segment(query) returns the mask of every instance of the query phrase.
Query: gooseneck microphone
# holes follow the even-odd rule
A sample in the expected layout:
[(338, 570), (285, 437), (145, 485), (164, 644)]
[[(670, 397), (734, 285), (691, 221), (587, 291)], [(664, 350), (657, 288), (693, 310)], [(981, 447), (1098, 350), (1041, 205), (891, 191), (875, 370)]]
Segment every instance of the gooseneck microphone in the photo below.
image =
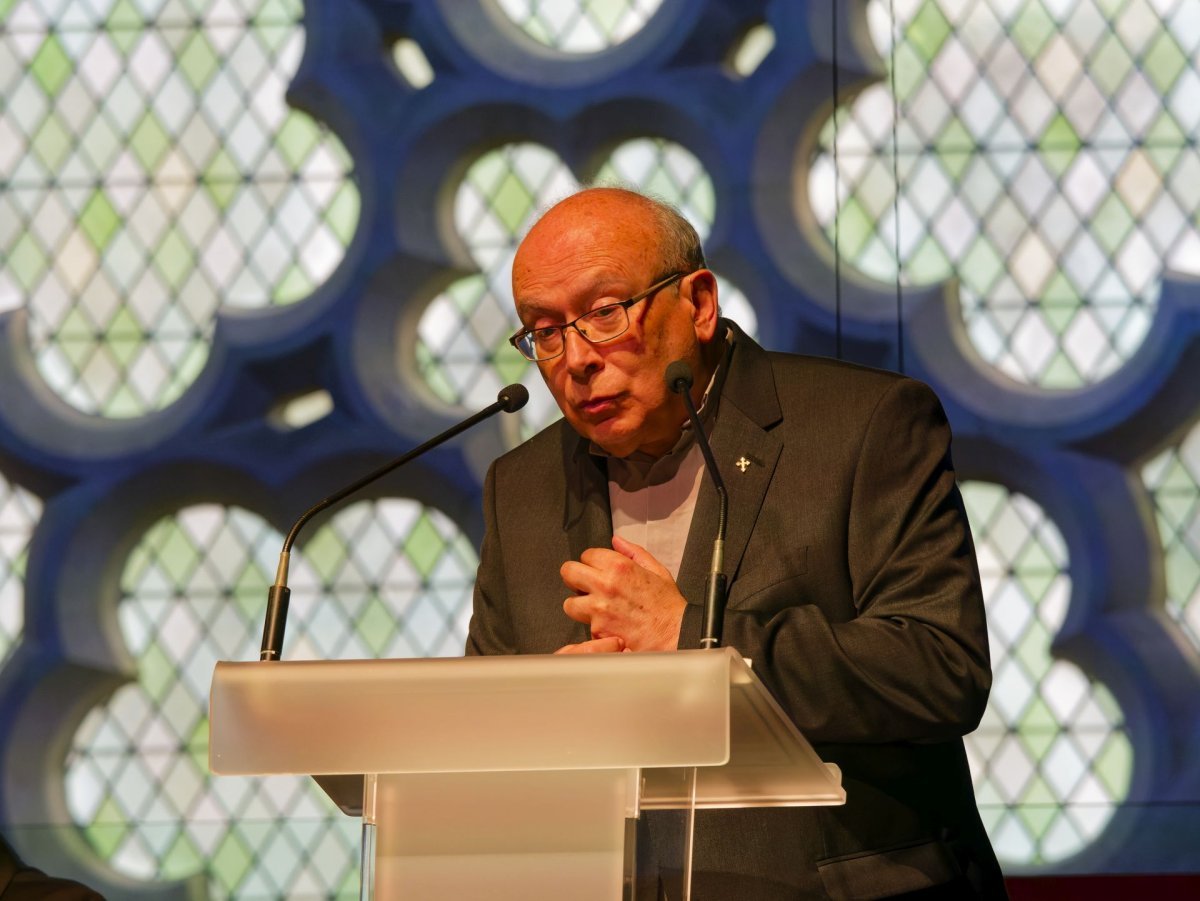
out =
[(666, 371), (666, 383), (671, 391), (680, 395), (685, 404), (710, 477), (717, 491), (719, 500), (719, 513), (717, 535), (714, 541), (710, 571), (706, 580), (704, 608), (700, 643), (702, 648), (720, 648), (728, 582), (722, 570), (728, 508), (727, 492), (697, 410), (690, 393), (694, 378), (690, 367), (683, 359), (670, 363)]
[(528, 402), (529, 392), (522, 384), (510, 384), (500, 391), (495, 402), (417, 447), (387, 463), (315, 504), (297, 519), (285, 539), (280, 556), (275, 583), (270, 587), (260, 657), (263, 662), (280, 660), (290, 594), (287, 584), (290, 552), (301, 529), (314, 516), (428, 451), (501, 411), (511, 413), (519, 410)]

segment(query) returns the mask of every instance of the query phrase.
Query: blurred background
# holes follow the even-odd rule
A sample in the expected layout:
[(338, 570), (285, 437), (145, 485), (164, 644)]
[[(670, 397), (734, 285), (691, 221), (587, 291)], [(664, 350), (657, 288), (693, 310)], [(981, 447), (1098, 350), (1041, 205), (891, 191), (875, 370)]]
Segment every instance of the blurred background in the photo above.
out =
[(935, 386), (956, 430), (955, 456), (985, 578), (995, 684), (986, 719), (968, 741), (980, 810), (1008, 874), (1184, 873), (1200, 871), (1200, 450), (1200, 6), (1197, 0), (36, 0), (0, 0), (0, 831), (30, 862), (119, 898), (358, 897), (358, 827), (304, 779), (213, 779), (207, 770), (208, 688), (216, 659), (256, 660), (267, 588), (289, 523), (318, 498), (492, 400), (505, 382), (528, 383), (530, 407), (423, 459), (307, 529), (292, 565), (293, 600), (284, 657), (451, 656), (461, 653), (481, 530), (479, 498), (487, 462), (556, 417), (549, 395), (506, 339), (516, 329), (508, 283), (514, 245), (540, 209), (586, 182), (633, 184), (677, 204), (704, 237), (725, 312), (768, 347), (834, 356), (909, 373)]

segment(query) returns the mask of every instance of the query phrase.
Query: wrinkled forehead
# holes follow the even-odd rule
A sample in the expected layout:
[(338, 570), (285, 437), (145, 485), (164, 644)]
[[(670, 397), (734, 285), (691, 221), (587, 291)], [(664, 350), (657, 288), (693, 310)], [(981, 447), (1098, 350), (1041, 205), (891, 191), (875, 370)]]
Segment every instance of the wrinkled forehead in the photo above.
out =
[(549, 213), (522, 242), (514, 259), (512, 274), (513, 298), (519, 312), (541, 309), (556, 310), (572, 307), (599, 296), (623, 296), (641, 289), (660, 273), (662, 253), (656, 233), (633, 222), (607, 221), (594, 218), (550, 218)]
[(624, 299), (640, 287), (638, 268), (625, 259), (601, 253), (567, 259), (560, 264), (535, 265), (519, 275), (514, 267), (513, 298), (519, 317), (526, 323), (544, 315), (555, 318), (579, 315), (598, 301)]
[(530, 229), (518, 248), (514, 265), (514, 277), (524, 266), (562, 264), (574, 258), (609, 255), (646, 259), (659, 257), (662, 240), (652, 208), (639, 200), (625, 195), (596, 190), (572, 196), (553, 207)]

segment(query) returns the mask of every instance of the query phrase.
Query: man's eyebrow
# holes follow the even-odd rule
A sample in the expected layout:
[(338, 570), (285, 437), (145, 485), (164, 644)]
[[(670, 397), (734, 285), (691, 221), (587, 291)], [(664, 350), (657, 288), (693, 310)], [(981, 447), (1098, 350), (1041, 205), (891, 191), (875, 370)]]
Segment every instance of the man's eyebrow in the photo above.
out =
[(561, 316), (561, 312), (551, 307), (543, 305), (535, 301), (526, 302), (516, 301), (515, 306), (519, 317), (523, 322), (526, 316), (530, 316), (535, 318), (542, 315), (551, 316)]
[[(616, 291), (610, 290), (615, 286), (621, 284), (619, 278), (601, 276), (578, 290), (575, 299), (591, 300), (611, 294), (615, 298), (624, 299), (623, 289)], [(515, 298), (514, 305), (520, 317), (527, 315), (544, 315), (561, 318), (572, 318), (565, 317), (562, 310), (556, 306), (542, 303), (536, 299), (523, 300)]]

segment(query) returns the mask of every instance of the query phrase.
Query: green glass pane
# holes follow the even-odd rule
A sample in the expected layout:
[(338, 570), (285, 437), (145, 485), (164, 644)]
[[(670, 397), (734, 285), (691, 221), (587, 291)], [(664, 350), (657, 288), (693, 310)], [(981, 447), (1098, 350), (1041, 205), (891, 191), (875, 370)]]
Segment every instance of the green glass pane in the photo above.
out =
[(1042, 134), (1039, 141), (1043, 159), (1053, 173), (1059, 176), (1066, 172), (1075, 158), (1081, 146), (1081, 141), (1066, 116), (1058, 114)]
[(130, 148), (138, 160), (146, 170), (154, 170), (161, 161), (169, 146), (170, 138), (156, 116), (148, 111), (141, 119), (130, 135)]
[(276, 139), (276, 145), (281, 151), (288, 164), (294, 168), (299, 168), (318, 144), (321, 137), (320, 132), (310, 118), (294, 113), (288, 116)]
[[(1168, 593), (1172, 598), (1189, 598), (1200, 589), (1200, 560), (1197, 560), (1192, 551), (1181, 546), (1173, 549), (1166, 554), (1166, 573)], [(1193, 522), (1200, 519), (1200, 515), (1193, 514)]]
[(910, 23), (905, 35), (907, 42), (920, 56), (923, 63), (927, 64), (935, 58), (951, 32), (951, 26), (940, 8), (940, 4), (931, 0), (923, 0), (917, 13)]
[(153, 259), (156, 267), (172, 290), (178, 291), (192, 270), (194, 262), (193, 247), (177, 228), (172, 228), (166, 234), (156, 250)]
[(162, 872), (165, 879), (170, 880), (183, 879), (203, 868), (204, 856), (186, 834), (181, 832), (163, 857), (162, 866)]
[(1040, 0), (1026, 0), (1012, 27), (1012, 38), (1027, 59), (1035, 59), (1041, 50), (1054, 34), (1056, 30), (1055, 23)]
[(225, 150), (221, 149), (212, 159), (203, 176), (203, 185), (219, 208), (225, 209), (238, 194), (241, 179), (236, 165)]
[(220, 68), (220, 60), (208, 39), (207, 35), (202, 32), (195, 32), (189, 36), (177, 58), (179, 70), (183, 73), (191, 87), (198, 92), (203, 90)]
[(32, 137), (31, 147), (34, 153), (51, 172), (59, 170), (65, 163), (72, 149), (72, 138), (69, 130), (58, 115), (53, 113), (44, 119)]
[(954, 116), (946, 124), (936, 139), (936, 149), (945, 166), (947, 158), (956, 160), (950, 168), (954, 171), (956, 178), (974, 158), (976, 143), (969, 130), (958, 117)]
[(314, 286), (312, 281), (301, 267), (297, 265), (292, 265), (286, 268), (284, 275), (277, 284), (272, 298), (278, 302), (289, 302), (303, 298), (310, 294)]
[(923, 85), (927, 76), (927, 67), (918, 50), (912, 44), (905, 42), (894, 48), (890, 55), (893, 66), (892, 74), (895, 87), (895, 96), (902, 105), (910, 101), (918, 88)]
[(1005, 261), (996, 251), (990, 241), (981, 236), (976, 238), (959, 265), (959, 270), (964, 281), (969, 282), (971, 288), (980, 293), (986, 292), (1003, 274), (1006, 268)]
[(508, 384), (519, 382), (527, 373), (531, 365), (505, 339), (497, 342), (493, 348), (491, 358), (497, 374), (501, 382)]
[(1060, 817), (1060, 809), (1057, 805), (1043, 804), (1023, 804), (1018, 809), (1018, 816), (1025, 827), (1034, 838), (1044, 837), (1053, 823)]
[(863, 209), (857, 199), (851, 199), (843, 206), (842, 213), (839, 223), (838, 239), (843, 253), (850, 257), (855, 257), (860, 254), (866, 241), (872, 236), (874, 229), (874, 221)]
[(943, 280), (950, 272), (950, 263), (940, 245), (935, 238), (928, 236), (921, 241), (916, 250), (908, 259), (906, 268), (913, 278), (922, 283)]
[(372, 598), (364, 608), (357, 621), (357, 630), (374, 655), (381, 655), (387, 646), (396, 628), (396, 624), (393, 614), (376, 598)]
[(1039, 381), (1042, 387), (1049, 389), (1056, 389), (1067, 390), (1077, 386), (1082, 382), (1081, 373), (1069, 356), (1061, 351), (1057, 351), (1052, 357), (1048, 365), (1043, 368), (1039, 374)]
[(1097, 757), (1095, 768), (1096, 774), (1113, 797), (1123, 797), (1128, 794), (1132, 779), (1133, 767), (1133, 748), (1127, 737), (1122, 734), (1114, 734)]
[[(106, 859), (113, 856), (128, 834), (128, 829), (122, 825), (115, 825), (102, 822), (98, 819), (85, 830), (87, 840), (99, 855)], [(109, 800), (106, 804), (112, 804)]]
[(444, 551), (444, 541), (427, 517), (422, 517), (411, 533), (405, 547), (406, 554), (416, 567), (423, 577), (427, 579)]
[(1171, 33), (1164, 29), (1158, 36), (1145, 56), (1142, 69), (1149, 77), (1157, 90), (1163, 94), (1167, 94), (1178, 78), (1188, 66), (1188, 59)]
[(515, 233), (531, 211), (533, 204), (533, 195), (524, 183), (513, 173), (509, 172), (504, 177), (492, 196), (491, 201), (493, 209), (505, 227), (511, 232)]
[(360, 194), (353, 184), (347, 183), (339, 187), (325, 215), (325, 220), (331, 227), (335, 236), (341, 244), (348, 246), (353, 237), (360, 217), (361, 207)]
[(106, 346), (121, 367), (127, 367), (132, 363), (139, 353), (144, 336), (143, 330), (133, 318), (128, 308), (124, 307), (119, 310), (106, 329)]
[(225, 837), (209, 860), (212, 871), (224, 889), (232, 892), (242, 880), (250, 866), (254, 857), (237, 833), (230, 831)]
[(1106, 94), (1114, 94), (1124, 81), (1134, 65), (1132, 58), (1118, 36), (1114, 34), (1106, 38), (1099, 51), (1095, 54), (1089, 67), (1089, 75), (1096, 83), (1100, 90)]
[(37, 242), (29, 232), (23, 232), (12, 249), (6, 261), (6, 268), (15, 277), (18, 284), (24, 291), (31, 291), (41, 279), (46, 269), (47, 259)]
[(332, 581), (336, 572), (340, 570), (346, 559), (346, 548), (342, 541), (330, 530), (320, 530), (304, 546), (304, 554), (306, 559), (324, 581), (328, 583)]
[(56, 95), (62, 88), (70, 76), (73, 68), (72, 63), (56, 34), (49, 34), (43, 41), (30, 66), (30, 71), (47, 95)]
[(135, 40), (140, 36), (145, 23), (145, 17), (132, 0), (118, 0), (111, 8), (105, 23), (105, 30), (114, 36), (124, 34), (131, 40)]
[(177, 675), (171, 663), (162, 649), (156, 644), (152, 644), (139, 660), (139, 678), (147, 693), (154, 701), (161, 702), (172, 685), (173, 680)]

